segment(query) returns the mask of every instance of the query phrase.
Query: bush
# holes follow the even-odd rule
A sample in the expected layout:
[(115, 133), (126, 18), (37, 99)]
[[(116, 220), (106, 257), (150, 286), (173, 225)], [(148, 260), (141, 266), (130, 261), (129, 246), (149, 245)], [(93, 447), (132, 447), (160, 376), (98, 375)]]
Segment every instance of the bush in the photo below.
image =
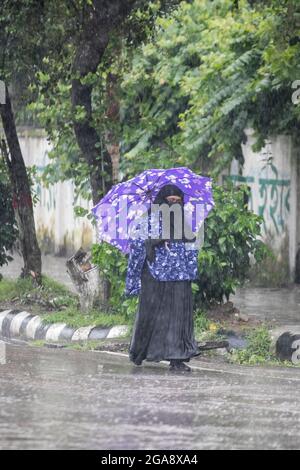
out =
[(261, 232), (262, 217), (255, 214), (247, 208), (247, 197), (248, 190), (246, 186), (235, 187), (229, 181), (226, 186), (214, 186), (213, 191), (215, 206), (206, 219), (204, 233), (204, 243), (199, 253), (199, 279), (196, 283), (195, 301), (197, 306), (209, 305), (213, 301), (223, 302), (224, 296), (228, 301), (230, 294), (234, 293), (236, 288), (246, 279), (250, 266), (251, 257), (260, 262), (266, 255), (268, 251), (264, 243), (257, 238)]
[(135, 297), (125, 298), (124, 293), (128, 258), (116, 248), (105, 242), (92, 245), (92, 262), (99, 266), (99, 268), (110, 283), (110, 294), (109, 305), (112, 312), (122, 315), (129, 319), (132, 319), (136, 311), (138, 299)]

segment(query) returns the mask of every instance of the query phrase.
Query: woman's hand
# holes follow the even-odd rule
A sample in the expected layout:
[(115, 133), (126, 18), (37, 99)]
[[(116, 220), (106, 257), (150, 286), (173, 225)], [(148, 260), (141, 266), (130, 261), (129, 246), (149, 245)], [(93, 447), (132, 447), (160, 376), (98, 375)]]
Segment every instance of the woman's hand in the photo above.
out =
[(166, 240), (164, 244), (165, 246), (165, 248), (169, 251), (170, 251), (169, 244), (168, 240), (167, 242)]

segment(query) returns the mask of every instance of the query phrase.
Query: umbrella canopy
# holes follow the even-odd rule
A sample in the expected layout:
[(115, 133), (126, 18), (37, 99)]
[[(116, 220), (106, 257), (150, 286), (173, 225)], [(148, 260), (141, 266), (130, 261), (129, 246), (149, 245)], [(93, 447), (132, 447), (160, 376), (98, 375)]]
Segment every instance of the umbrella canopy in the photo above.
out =
[(110, 191), (92, 208), (92, 212), (96, 219), (97, 223), (97, 236), (99, 242), (105, 241), (115, 246), (124, 253), (129, 253), (130, 227), (138, 218), (148, 211), (155, 199), (155, 197), (162, 187), (168, 184), (173, 184), (179, 187), (184, 194), (184, 208), (187, 214), (190, 214), (191, 226), (194, 234), (200, 229), (204, 220), (214, 205), (212, 194), (212, 183), (211, 178), (198, 175), (193, 172), (188, 168), (184, 167), (176, 167), (178, 168), (160, 169), (152, 169), (146, 170), (125, 182), (119, 183), (112, 187)]

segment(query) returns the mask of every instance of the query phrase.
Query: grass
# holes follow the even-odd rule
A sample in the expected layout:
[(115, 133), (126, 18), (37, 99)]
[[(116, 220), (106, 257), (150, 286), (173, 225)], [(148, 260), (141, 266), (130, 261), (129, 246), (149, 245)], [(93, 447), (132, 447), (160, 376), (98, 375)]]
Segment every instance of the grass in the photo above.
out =
[(73, 307), (69, 307), (64, 310), (48, 313), (42, 315), (43, 320), (48, 323), (67, 323), (69, 326), (78, 328), (81, 327), (94, 325), (95, 326), (109, 327), (117, 325), (124, 325), (128, 324), (128, 319), (123, 315), (118, 314), (102, 313), (98, 310), (94, 309), (84, 313)]
[(66, 349), (69, 349), (79, 351), (93, 351), (101, 344), (100, 341), (92, 340), (88, 340), (90, 341), (79, 342), (69, 343), (66, 345)]
[(18, 297), (22, 296), (32, 290), (32, 283), (30, 279), (18, 279), (17, 281), (9, 279), (3, 278), (0, 282), (0, 302), (8, 301)]
[(273, 359), (270, 352), (271, 344), (271, 338), (268, 330), (265, 326), (261, 326), (253, 330), (246, 335), (246, 337), (248, 344), (246, 349), (240, 350), (235, 350), (232, 356), (232, 362), (243, 364), (258, 364), (267, 362)]
[(4, 278), (0, 281), (0, 302), (7, 302), (11, 301), (18, 302), (22, 304), (37, 303), (44, 307), (55, 308), (62, 306), (66, 306), (75, 305), (78, 301), (77, 296), (71, 292), (63, 285), (47, 276), (43, 275), (42, 278), (42, 285), (36, 286), (31, 278), (19, 278), (15, 280)]
[(132, 328), (131, 321), (123, 314), (107, 312), (102, 312), (98, 309), (94, 309), (84, 313), (80, 309), (78, 296), (69, 291), (67, 287), (47, 276), (42, 275), (42, 286), (36, 286), (31, 278), (19, 278), (15, 280), (4, 278), (0, 281), (0, 308), (2, 303), (5, 308), (9, 303), (9, 308), (22, 308), (26, 305), (29, 311), (40, 314), (45, 322), (52, 324), (57, 322), (64, 323), (76, 328), (87, 326), (93, 326), (111, 327), (117, 325), (128, 325)]
[(259, 327), (252, 330), (246, 335), (247, 343), (247, 348), (240, 350), (235, 350), (230, 356), (230, 362), (245, 365), (270, 364), (283, 365), (281, 361), (277, 360), (275, 356), (272, 355), (271, 350), (271, 340), (270, 333), (268, 329), (265, 325)]
[[(251, 328), (247, 327), (247, 332), (244, 337), (247, 341), (247, 347), (244, 349), (237, 349), (227, 356), (228, 361), (235, 364), (244, 365), (262, 365), (288, 367), (300, 367), (300, 364), (296, 365), (289, 361), (281, 361), (272, 354), (271, 349), (271, 338), (269, 330), (266, 325), (260, 325), (259, 327)], [(199, 341), (213, 341), (226, 339), (226, 336), (222, 335), (222, 325), (211, 321), (207, 318), (205, 311), (199, 310), (196, 314), (194, 321), (196, 339)]]
[[(107, 345), (108, 351), (112, 345), (117, 344), (121, 341), (124, 342), (130, 342), (130, 336), (124, 334), (124, 336), (117, 338), (110, 339), (94, 340), (83, 341), (69, 342), (64, 343), (64, 349), (79, 351), (90, 351), (105, 350)], [(37, 347), (39, 348), (48, 346), (50, 343), (45, 340), (34, 340), (29, 343), (31, 347)]]
[(216, 323), (209, 320), (206, 315), (205, 311), (201, 310), (195, 311), (194, 326), (195, 332), (195, 336), (198, 341), (211, 341), (223, 339), (220, 336), (219, 331), (222, 327)]
[[(65, 349), (69, 349), (79, 351), (94, 351), (101, 346), (105, 345), (108, 341), (106, 340), (91, 340), (87, 341), (79, 342), (68, 343)], [(116, 339), (119, 341), (125, 341), (129, 339), (127, 335)], [(109, 341), (109, 344), (111, 344), (111, 341)]]

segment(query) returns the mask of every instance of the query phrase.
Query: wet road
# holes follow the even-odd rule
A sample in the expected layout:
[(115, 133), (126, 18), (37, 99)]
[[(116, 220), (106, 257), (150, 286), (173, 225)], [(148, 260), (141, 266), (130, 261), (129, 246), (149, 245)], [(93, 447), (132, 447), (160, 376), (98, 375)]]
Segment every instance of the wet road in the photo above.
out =
[(127, 357), (110, 354), (39, 348), (13, 344), (3, 345), (0, 349), (0, 449), (261, 449), (300, 449), (300, 369), (267, 368), (250, 368), (219, 364), (215, 360), (202, 358), (191, 362), (195, 367), (191, 374), (168, 372), (167, 363), (154, 364), (148, 363), (141, 367), (131, 365)]

